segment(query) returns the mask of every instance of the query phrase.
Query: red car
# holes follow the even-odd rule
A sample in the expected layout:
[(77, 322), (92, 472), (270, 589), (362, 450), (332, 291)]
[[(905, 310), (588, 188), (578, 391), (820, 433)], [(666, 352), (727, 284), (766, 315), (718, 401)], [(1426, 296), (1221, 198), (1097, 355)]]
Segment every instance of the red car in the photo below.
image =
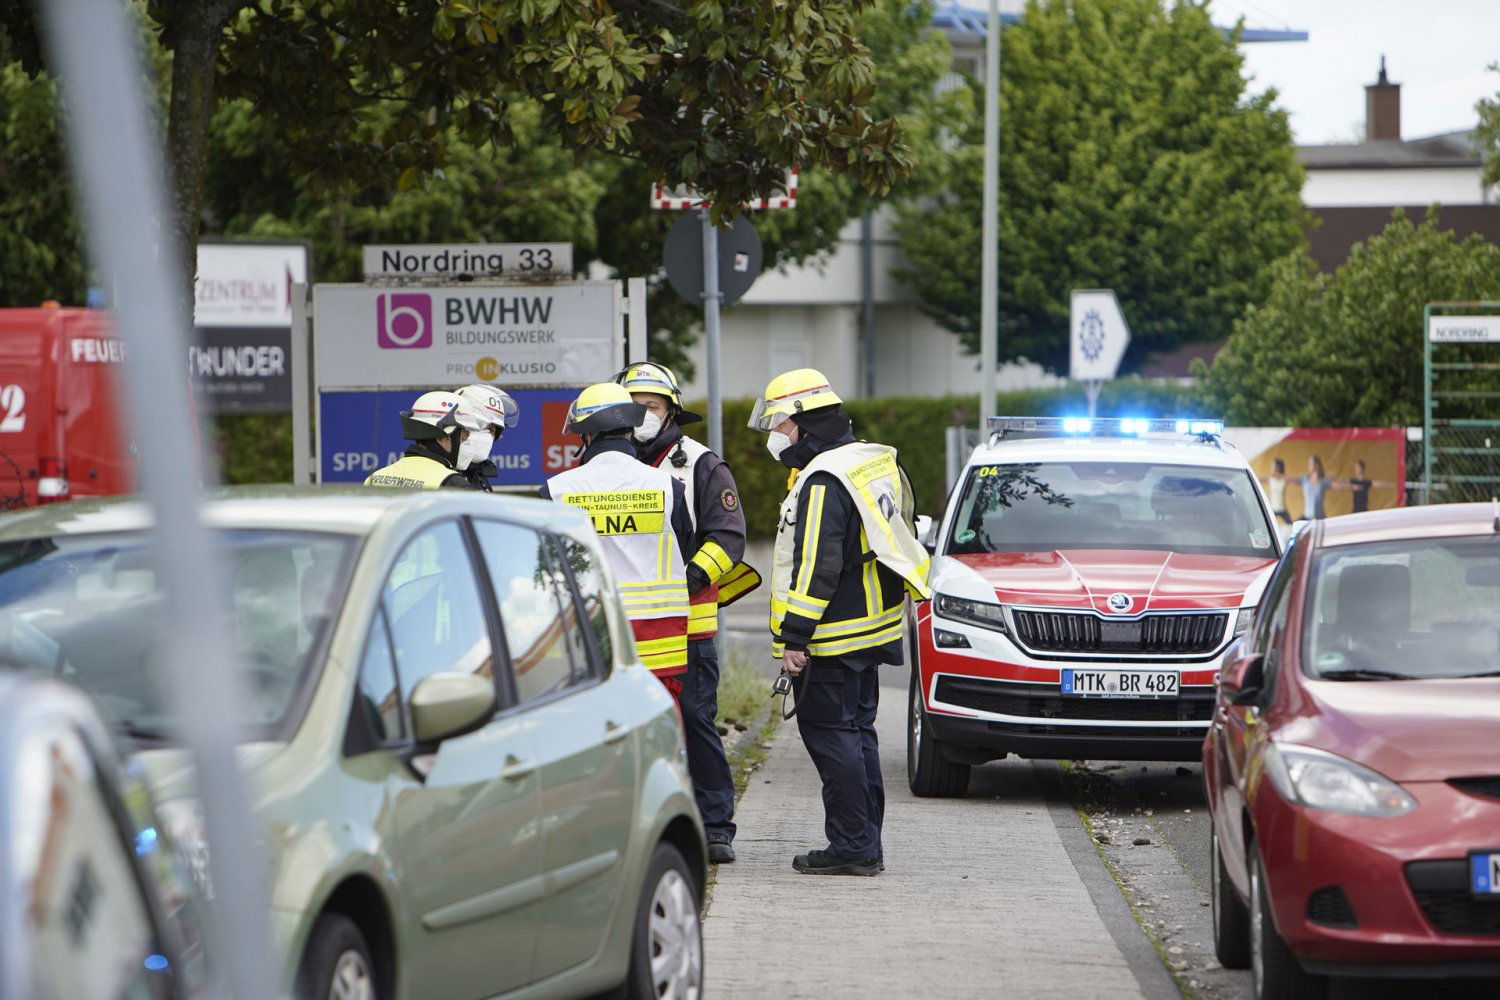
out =
[(1213, 927), (1218, 958), (1226, 968), (1251, 967), (1257, 999), (1322, 997), (1332, 976), (1500, 976), (1500, 505), (1466, 504), (1371, 512), (1312, 523), (1298, 533), (1272, 576), (1251, 628), (1228, 658), (1217, 684), (1215, 713), (1203, 747), (1204, 780), (1211, 810)]

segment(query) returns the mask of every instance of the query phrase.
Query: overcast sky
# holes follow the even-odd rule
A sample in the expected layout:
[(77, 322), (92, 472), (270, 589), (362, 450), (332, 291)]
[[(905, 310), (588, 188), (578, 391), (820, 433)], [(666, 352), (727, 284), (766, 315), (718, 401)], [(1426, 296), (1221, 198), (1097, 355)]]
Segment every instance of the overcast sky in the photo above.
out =
[(1468, 128), (1476, 124), (1475, 101), (1500, 90), (1500, 75), (1485, 68), (1500, 59), (1500, 3), (1495, 0), (1210, 0), (1216, 20), (1228, 25), (1242, 15), (1248, 26), (1297, 28), (1309, 32), (1309, 42), (1244, 45), (1247, 69), (1258, 91), (1274, 85), (1289, 113), (1298, 143), (1347, 142), (1363, 131), (1365, 85), (1376, 79), (1381, 53), (1385, 53), (1390, 81), (1402, 84), (1402, 132), (1408, 138)]

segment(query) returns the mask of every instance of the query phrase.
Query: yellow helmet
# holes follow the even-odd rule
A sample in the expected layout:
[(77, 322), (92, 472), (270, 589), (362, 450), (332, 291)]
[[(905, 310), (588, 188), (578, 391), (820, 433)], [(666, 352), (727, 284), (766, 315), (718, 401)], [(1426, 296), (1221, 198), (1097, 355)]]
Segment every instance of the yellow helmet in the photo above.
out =
[(592, 435), (612, 430), (635, 428), (642, 423), (647, 412), (644, 406), (633, 401), (629, 392), (616, 382), (605, 382), (588, 386), (581, 392), (568, 411), (564, 429), (567, 434)]
[(649, 393), (665, 397), (676, 411), (676, 421), (679, 425), (702, 421), (701, 415), (683, 409), (680, 388), (675, 373), (665, 365), (652, 362), (644, 362), (628, 366), (615, 376), (614, 380), (632, 394)]
[(751, 429), (767, 432), (794, 414), (840, 405), (843, 401), (831, 388), (825, 376), (815, 369), (805, 368), (786, 372), (772, 379), (753, 409), (748, 425)]

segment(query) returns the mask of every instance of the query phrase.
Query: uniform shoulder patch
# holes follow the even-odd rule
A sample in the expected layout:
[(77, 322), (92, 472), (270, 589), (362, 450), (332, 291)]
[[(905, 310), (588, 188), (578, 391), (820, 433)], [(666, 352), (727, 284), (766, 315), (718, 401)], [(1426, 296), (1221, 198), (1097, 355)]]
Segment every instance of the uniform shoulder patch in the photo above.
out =
[(737, 509), (739, 504), (737, 493), (732, 489), (726, 488), (721, 492), (720, 501), (723, 508), (727, 511), (733, 511)]

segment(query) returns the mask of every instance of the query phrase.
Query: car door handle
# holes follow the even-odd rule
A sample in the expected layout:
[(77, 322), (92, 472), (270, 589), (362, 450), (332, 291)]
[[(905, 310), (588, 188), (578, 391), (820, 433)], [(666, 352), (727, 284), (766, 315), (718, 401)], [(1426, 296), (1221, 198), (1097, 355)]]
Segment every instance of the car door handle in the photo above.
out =
[(613, 721), (607, 721), (603, 741), (608, 744), (612, 744), (617, 742), (624, 738), (629, 732), (629, 728)]
[(505, 763), (500, 773), (503, 779), (509, 781), (518, 781), (532, 774), (535, 769), (535, 765), (529, 761), (522, 760), (512, 755), (507, 755)]

